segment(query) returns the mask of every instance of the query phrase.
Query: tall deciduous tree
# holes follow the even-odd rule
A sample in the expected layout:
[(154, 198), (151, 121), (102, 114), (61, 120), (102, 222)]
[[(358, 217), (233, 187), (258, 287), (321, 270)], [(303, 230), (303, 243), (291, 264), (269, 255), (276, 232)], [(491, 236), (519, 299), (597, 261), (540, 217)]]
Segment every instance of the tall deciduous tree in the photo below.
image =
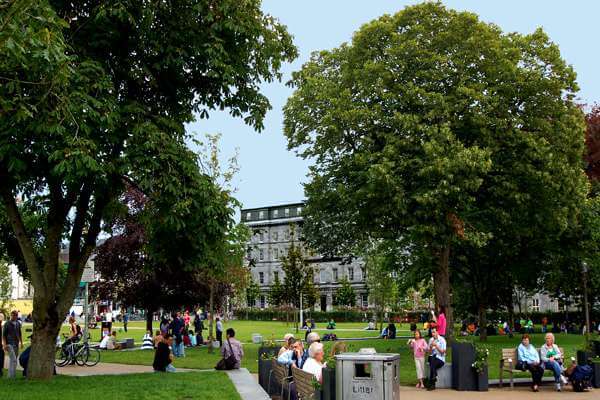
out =
[[(71, 305), (87, 259), (95, 247), (102, 223), (127, 181), (143, 190), (151, 199), (161, 220), (145, 233), (158, 260), (211, 268), (222, 254), (231, 213), (213, 182), (198, 170), (196, 156), (188, 150), (184, 124), (193, 120), (196, 112), (204, 119), (212, 108), (225, 109), (260, 130), (263, 118), (270, 105), (258, 87), (261, 82), (279, 79), (281, 63), (296, 57), (296, 51), (284, 26), (270, 16), (262, 14), (258, 0), (233, 1), (185, 0), (176, 3), (135, 0), (112, 2), (93, 0), (84, 2), (8, 0), (0, 8), (0, 114), (0, 199), (19, 249), (21, 264), (26, 265), (34, 290), (34, 334), (28, 377), (49, 379), (53, 372), (54, 342), (64, 315)], [(69, 262), (64, 278), (59, 276), (59, 252), (62, 239), (68, 240)], [(17, 197), (21, 197), (38, 221), (37, 230), (29, 230)], [(187, 244), (182, 254), (169, 253), (171, 240)]]
[(586, 189), (579, 164), (583, 141), (582, 111), (572, 102), (577, 90), (574, 71), (562, 60), (558, 49), (540, 29), (529, 35), (505, 34), (495, 25), (483, 23), (474, 14), (449, 10), (439, 3), (427, 2), (368, 23), (353, 35), (352, 43), (317, 53), (292, 78), (296, 90), (286, 103), (284, 129), (291, 149), (296, 149), (301, 156), (315, 160), (305, 189), (307, 197), (304, 233), (312, 246), (326, 253), (355, 253), (373, 241), (386, 240), (400, 245), (420, 256), (422, 263), (433, 274), (435, 302), (447, 306), (448, 336), (453, 332), (449, 265), (453, 249), (465, 245), (484, 247), (497, 231), (489, 226), (502, 219), (519, 218), (510, 233), (517, 232), (521, 238), (560, 232), (574, 215)]

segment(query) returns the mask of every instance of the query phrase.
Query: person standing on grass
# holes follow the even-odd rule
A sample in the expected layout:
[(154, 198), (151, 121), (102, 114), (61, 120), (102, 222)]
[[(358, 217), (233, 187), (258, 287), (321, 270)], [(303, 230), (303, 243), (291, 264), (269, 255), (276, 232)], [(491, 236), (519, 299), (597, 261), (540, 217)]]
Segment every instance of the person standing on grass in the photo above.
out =
[(444, 337), (446, 336), (447, 322), (445, 314), (446, 310), (446, 308), (444, 305), (440, 305), (439, 307), (437, 319), (437, 330), (439, 334), (440, 335)]
[(183, 336), (185, 327), (182, 317), (180, 311), (176, 312), (170, 325), (171, 334), (174, 338), (174, 342), (173, 353), (175, 357), (184, 357), (183, 342)]
[(223, 325), (221, 319), (218, 317), (216, 317), (216, 337), (219, 344), (221, 348), (223, 344), (223, 338), (222, 340), (223, 332)]
[(8, 353), (9, 359), (8, 378), (15, 378), (18, 358), (19, 348), (23, 348), (23, 344), (21, 330), (21, 324), (18, 320), (18, 312), (13, 310), (9, 321), (5, 322), (2, 328), (2, 340), (4, 351)]
[(194, 323), (194, 328), (196, 335), (196, 340), (197, 346), (203, 345), (204, 342), (203, 339), (202, 331), (204, 330), (204, 326), (203, 321), (199, 313), (195, 314), (193, 325)]
[(236, 361), (235, 366), (234, 364), (233, 369), (239, 369), (241, 365), (241, 361), (244, 354), (241, 342), (235, 339), (235, 330), (229, 327), (226, 331), (226, 335), (227, 343), (221, 347), (221, 354), (223, 359), (227, 359), (229, 357), (233, 354)]
[(408, 344), (413, 351), (414, 359), (415, 360), (416, 374), (418, 381), (416, 388), (424, 388), (425, 386), (423, 381), (425, 377), (425, 353), (428, 347), (427, 342), (422, 338), (420, 330), (414, 330), (414, 338), (409, 340)]
[(173, 356), (171, 353), (170, 347), (173, 346), (173, 338), (171, 334), (165, 334), (162, 341), (159, 342), (156, 349), (153, 364), (153, 368), (155, 372), (176, 372), (175, 368), (172, 364), (173, 360)]
[(529, 370), (532, 376), (532, 389), (534, 392), (538, 392), (544, 372), (537, 349), (530, 343), (530, 338), (529, 334), (524, 334), (522, 337), (522, 341), (517, 350), (518, 360), (516, 369), (519, 369), (523, 371)]
[(127, 310), (124, 310), (122, 319), (123, 319), (124, 332), (127, 332), (128, 330), (129, 314), (128, 316)]
[(427, 390), (435, 390), (435, 386), (437, 378), (437, 371), (442, 368), (445, 364), (446, 346), (446, 341), (443, 336), (440, 335), (435, 326), (431, 330), (431, 338), (429, 342), (429, 351), (432, 353), (429, 357), (429, 364), (430, 372), (429, 376), (430, 384)]

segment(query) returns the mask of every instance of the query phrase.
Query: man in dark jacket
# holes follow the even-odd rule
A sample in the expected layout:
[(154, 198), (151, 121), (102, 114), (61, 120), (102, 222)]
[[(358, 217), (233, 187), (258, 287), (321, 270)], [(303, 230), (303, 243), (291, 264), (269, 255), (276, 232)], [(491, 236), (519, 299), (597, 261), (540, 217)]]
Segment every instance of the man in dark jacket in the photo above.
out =
[(204, 325), (202, 320), (199, 314), (197, 312), (194, 318), (194, 327), (196, 335), (197, 342), (197, 346), (199, 346), (203, 344), (204, 343), (203, 338), (202, 332), (204, 329)]
[(155, 372), (174, 372), (176, 371), (172, 364), (173, 358), (169, 347), (173, 345), (173, 338), (171, 334), (166, 334), (161, 342), (158, 343), (155, 353), (153, 364), (153, 368)]
[(4, 323), (2, 330), (2, 342), (4, 349), (9, 355), (9, 363), (8, 374), (9, 378), (16, 378), (16, 371), (19, 349), (23, 347), (23, 344), (21, 330), (21, 324), (18, 320), (18, 311), (12, 311), (10, 320)]

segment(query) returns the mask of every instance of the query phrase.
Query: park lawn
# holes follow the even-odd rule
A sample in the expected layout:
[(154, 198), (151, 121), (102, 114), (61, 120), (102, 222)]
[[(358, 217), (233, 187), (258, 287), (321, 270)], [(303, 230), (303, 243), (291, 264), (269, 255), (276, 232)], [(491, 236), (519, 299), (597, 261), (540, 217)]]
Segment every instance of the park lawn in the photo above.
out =
[(134, 399), (138, 400), (189, 399), (216, 400), (239, 400), (240, 396), (232, 383), (225, 373), (219, 372), (195, 372), (170, 374), (157, 374), (153, 373), (143, 374), (92, 376), (83, 377), (57, 376), (49, 381), (26, 381), (21, 377), (11, 380), (4, 377), (0, 379), (2, 391), (7, 399), (20, 400), (58, 399), (63, 400), (80, 400), (84, 398), (102, 398), (114, 400), (127, 400)]
[[(377, 339), (371, 339), (362, 341), (346, 341), (349, 352), (354, 352), (362, 348), (373, 347), (380, 353), (400, 353), (400, 376), (401, 384), (406, 385), (414, 384), (416, 378), (414, 364), (411, 352), (408, 347), (406, 339), (387, 340)], [(212, 369), (219, 360), (219, 351), (209, 354), (206, 347), (186, 349), (186, 357), (175, 359), (174, 366), (180, 368), (205, 369)], [(487, 343), (481, 344), (490, 350), (489, 367), (489, 379), (499, 379), (499, 363), (502, 348), (515, 348), (519, 345), (520, 336), (509, 338), (505, 336), (490, 336)], [(102, 362), (146, 365), (151, 366), (153, 359), (153, 351), (102, 351)], [(583, 337), (579, 335), (556, 334), (557, 344), (565, 349), (567, 361), (572, 357), (576, 357), (576, 350), (583, 348)], [(245, 355), (241, 365), (253, 373), (257, 373), (258, 367), (258, 345), (252, 344), (244, 344)], [(541, 346), (544, 340), (542, 334), (533, 334), (532, 343), (537, 347)], [(472, 336), (464, 338), (477, 344), (480, 338)], [(333, 342), (324, 342), (326, 351), (329, 352)], [(451, 362), (451, 350), (449, 352), (447, 361)]]

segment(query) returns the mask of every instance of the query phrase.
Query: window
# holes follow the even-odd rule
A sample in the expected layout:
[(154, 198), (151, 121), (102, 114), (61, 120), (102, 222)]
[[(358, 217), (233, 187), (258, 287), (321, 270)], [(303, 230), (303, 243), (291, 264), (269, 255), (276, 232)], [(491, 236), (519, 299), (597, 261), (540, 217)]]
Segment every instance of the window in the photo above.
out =
[(289, 208), (285, 208), (284, 213), (287, 218), (290, 214), (290, 210)]
[(301, 214), (302, 208), (300, 207), (298, 207), (296, 211), (297, 211), (297, 215), (300, 216)]
[(276, 261), (279, 257), (279, 250), (277, 248), (273, 249), (274, 260), (275, 259)]
[(539, 303), (539, 299), (535, 298), (533, 298), (532, 301), (532, 311), (537, 312), (540, 310)]
[(361, 297), (362, 308), (363, 307), (365, 308), (368, 307), (368, 296), (367, 294), (362, 294)]
[(251, 212), (247, 212), (246, 214), (246, 218), (247, 220), (251, 220), (252, 213)]
[(264, 234), (261, 230), (259, 233), (259, 241), (262, 242), (264, 241)]
[(363, 281), (366, 280), (366, 271), (365, 267), (361, 267), (362, 279)]
[(336, 282), (338, 281), (338, 270), (337, 268), (333, 268), (333, 281)]
[(278, 271), (274, 271), (273, 276), (274, 274), (274, 281), (279, 281), (279, 273)]
[(264, 284), (265, 283), (264, 280), (264, 272), (259, 272), (259, 282), (260, 284)]
[(290, 236), (289, 230), (285, 229), (287, 230), (284, 230), (284, 238), (285, 240), (289, 240)]
[(266, 299), (264, 295), (261, 295), (260, 298), (260, 308), (263, 309), (265, 308), (266, 304)]
[(259, 260), (262, 260), (260, 261), (264, 260), (264, 251), (265, 250), (261, 249), (259, 251)]
[(265, 215), (264, 211), (259, 211), (259, 219), (263, 219), (264, 217), (264, 213)]
[(272, 232), (272, 237), (274, 241), (277, 241), (278, 239), (278, 233), (279, 232), (276, 231)]
[(325, 270), (321, 270), (319, 274), (319, 279), (320, 283), (326, 283), (327, 281), (327, 274)]
[(276, 209), (273, 211), (273, 217), (276, 218), (278, 217), (279, 211), (280, 210)]
[(348, 268), (348, 279), (349, 281), (353, 281), (354, 279), (354, 269), (352, 268)]

